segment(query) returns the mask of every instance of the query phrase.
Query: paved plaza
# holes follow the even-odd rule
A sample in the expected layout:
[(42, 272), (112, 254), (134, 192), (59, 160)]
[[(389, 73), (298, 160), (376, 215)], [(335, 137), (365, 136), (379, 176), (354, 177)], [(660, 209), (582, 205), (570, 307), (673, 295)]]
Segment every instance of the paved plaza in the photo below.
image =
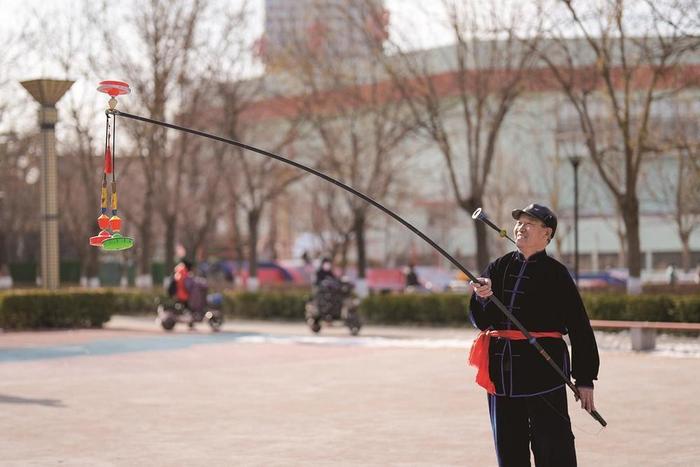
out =
[[(467, 347), (475, 335), (472, 329), (436, 329), (368, 326), (354, 339), (342, 328), (324, 329), (317, 338), (301, 323), (228, 322), (221, 333), (213, 334), (203, 326), (191, 333), (182, 328), (171, 334), (160, 331), (152, 319), (116, 317), (102, 330), (0, 333), (0, 465), (5, 466), (387, 466), (496, 466), (484, 392), (474, 384), (474, 369), (466, 366)], [(602, 338), (602, 364), (595, 404), (610, 425), (604, 430), (587, 414), (575, 406), (571, 408), (580, 466), (700, 466), (698, 375), (700, 371), (700, 340), (686, 338), (678, 352), (635, 353), (610, 345)]]

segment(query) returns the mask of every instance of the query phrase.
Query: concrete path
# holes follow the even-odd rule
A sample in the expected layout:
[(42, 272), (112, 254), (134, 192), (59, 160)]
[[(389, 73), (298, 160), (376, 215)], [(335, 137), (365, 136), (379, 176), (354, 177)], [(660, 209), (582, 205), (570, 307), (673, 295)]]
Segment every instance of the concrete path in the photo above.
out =
[[(195, 332), (162, 333), (150, 319), (116, 318), (103, 330), (63, 331), (0, 334), (0, 466), (242, 466), (496, 466), (484, 392), (473, 383), (474, 370), (465, 366), (467, 347), (474, 335), (472, 330), (387, 327), (366, 327), (359, 338), (351, 338), (344, 328), (324, 329), (317, 339), (301, 323), (229, 322), (222, 333), (212, 334), (203, 327)], [(697, 376), (700, 372), (700, 358), (603, 350), (601, 375), (596, 394), (597, 407), (610, 425), (604, 430), (570, 400), (580, 466), (700, 466), (700, 446), (697, 435), (700, 419)]]

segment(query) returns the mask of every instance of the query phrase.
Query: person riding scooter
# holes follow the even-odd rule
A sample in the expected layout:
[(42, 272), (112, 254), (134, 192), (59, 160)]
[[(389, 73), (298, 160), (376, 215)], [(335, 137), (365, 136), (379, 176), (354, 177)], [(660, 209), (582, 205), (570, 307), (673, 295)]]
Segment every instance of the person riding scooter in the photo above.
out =
[(311, 299), (307, 301), (305, 308), (305, 318), (312, 331), (317, 334), (321, 329), (321, 321), (331, 324), (335, 320), (342, 320), (348, 327), (353, 335), (359, 333), (361, 323), (357, 309), (360, 302), (353, 295), (353, 284), (344, 279), (338, 279), (333, 272), (332, 263), (329, 258), (323, 258), (320, 266), (317, 271)]
[(193, 263), (183, 258), (175, 266), (168, 290), (169, 295), (179, 303), (186, 307), (187, 307), (193, 280), (190, 274)]
[(189, 328), (193, 329), (195, 323), (206, 321), (214, 331), (218, 331), (223, 322), (222, 297), (220, 293), (209, 294), (206, 278), (194, 275), (192, 262), (183, 259), (175, 266), (168, 289), (168, 295), (174, 300), (174, 304), (158, 303), (158, 316), (163, 329), (172, 330), (176, 323), (180, 322), (188, 324)]

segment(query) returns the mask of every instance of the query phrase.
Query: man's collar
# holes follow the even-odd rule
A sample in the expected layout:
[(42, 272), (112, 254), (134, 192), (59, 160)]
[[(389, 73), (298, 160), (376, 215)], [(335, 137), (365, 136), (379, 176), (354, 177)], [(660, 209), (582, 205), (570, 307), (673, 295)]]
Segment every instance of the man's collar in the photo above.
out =
[[(538, 259), (539, 258), (548, 256), (546, 252), (546, 248), (535, 253), (528, 258), (527, 261), (534, 261)], [(518, 250), (514, 253), (516, 253), (516, 258), (521, 261), (525, 261), (525, 258), (523, 253), (519, 250)]]

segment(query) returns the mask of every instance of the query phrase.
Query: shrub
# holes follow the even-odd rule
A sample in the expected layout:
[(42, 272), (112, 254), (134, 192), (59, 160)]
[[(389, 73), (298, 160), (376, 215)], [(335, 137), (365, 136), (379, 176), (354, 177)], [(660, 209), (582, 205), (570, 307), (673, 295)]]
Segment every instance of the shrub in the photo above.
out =
[(663, 295), (659, 294), (649, 295), (628, 296), (623, 294), (587, 294), (583, 296), (589, 317), (593, 319), (615, 320), (652, 321), (700, 322), (700, 295)]
[(590, 319), (609, 320), (622, 320), (625, 313), (626, 303), (626, 295), (620, 294), (586, 294), (582, 297), (589, 317)]
[(463, 294), (385, 294), (370, 296), (364, 299), (360, 306), (360, 313), (363, 319), (367, 322), (379, 324), (404, 324), (408, 323), (438, 325), (464, 325), (469, 322), (468, 315), (468, 296)]
[[(0, 328), (11, 329), (68, 328), (100, 327), (114, 314), (155, 313), (155, 300), (160, 294), (158, 290), (147, 291), (135, 290), (127, 291), (103, 289), (87, 291), (83, 289), (64, 289), (57, 291), (30, 289), (0, 293)], [(379, 324), (468, 325), (468, 306), (469, 296), (465, 294), (387, 294), (369, 296), (360, 303), (360, 314), (365, 322)], [(629, 296), (622, 294), (584, 294), (583, 299), (591, 319), (700, 322), (700, 295), (651, 295)], [(224, 294), (224, 312), (231, 318), (297, 320), (304, 320), (304, 306), (310, 295), (305, 291), (263, 291), (259, 292), (230, 292)]]
[(672, 321), (685, 322), (700, 322), (700, 296), (696, 295), (691, 296), (685, 296), (675, 297), (674, 309), (671, 312)]
[(33, 290), (7, 293), (3, 295), (0, 308), (0, 327), (7, 329), (69, 328), (89, 328), (100, 327), (109, 320), (113, 310), (114, 294), (109, 291), (86, 292), (64, 291), (43, 291)]
[(309, 298), (309, 293), (295, 292), (265, 292), (248, 292), (228, 293), (224, 294), (224, 310), (227, 316), (234, 318), (261, 319), (304, 320), (305, 301)]
[(674, 302), (669, 296), (661, 295), (640, 295), (638, 296), (627, 296), (625, 310), (622, 319), (636, 321), (671, 321), (671, 311), (674, 306)]
[(149, 314), (155, 313), (157, 301), (165, 299), (165, 296), (160, 290), (134, 290), (124, 291), (120, 290), (112, 292), (114, 296), (113, 311), (116, 314), (128, 315)]

